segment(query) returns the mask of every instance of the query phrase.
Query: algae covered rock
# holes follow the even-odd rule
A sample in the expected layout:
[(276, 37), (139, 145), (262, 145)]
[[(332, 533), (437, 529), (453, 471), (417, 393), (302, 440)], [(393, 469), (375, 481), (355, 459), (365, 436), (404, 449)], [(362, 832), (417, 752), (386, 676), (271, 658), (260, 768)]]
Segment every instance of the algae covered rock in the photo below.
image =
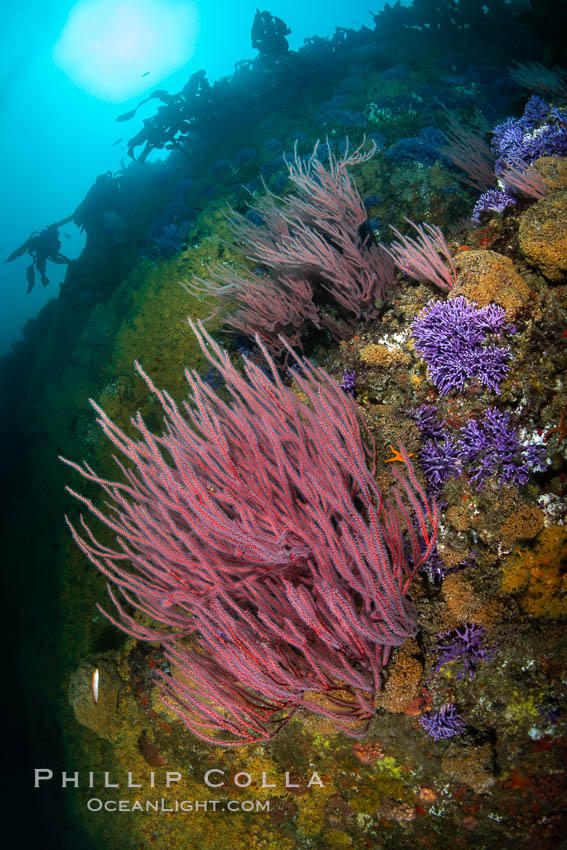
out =
[[(106, 653), (104, 657), (98, 657), (93, 660), (85, 659), (73, 673), (70, 678), (68, 692), (68, 699), (76, 718), (79, 723), (95, 732), (100, 736), (111, 741), (117, 739), (122, 721), (119, 714), (120, 694), (125, 686), (123, 681), (119, 675), (112, 657), (114, 653)], [(98, 699), (96, 703), (93, 694), (92, 680), (95, 669), (99, 671)]]
[(392, 713), (403, 713), (407, 711), (418, 696), (423, 674), (423, 665), (417, 657), (419, 651), (416, 641), (411, 639), (398, 651), (394, 661), (390, 666), (384, 689), (376, 698), (377, 705)]
[(471, 788), (478, 794), (486, 793), (494, 783), (495, 779), (492, 770), (493, 753), (488, 743), (478, 747), (466, 747), (456, 748), (454, 752), (448, 753), (442, 760), (442, 768), (444, 772), (457, 781)]
[(488, 250), (473, 250), (463, 252), (456, 257), (455, 264), (458, 275), (458, 280), (449, 297), (454, 298), (461, 295), (483, 307), (492, 302), (499, 304), (505, 309), (509, 318), (514, 318), (529, 297), (529, 288), (516, 269), (511, 259), (496, 252)]
[(534, 162), (534, 168), (542, 178), (545, 186), (548, 193), (556, 192), (567, 189), (567, 157), (549, 156), (541, 157)]
[(519, 242), (521, 250), (528, 263), (540, 271), (545, 277), (554, 282), (560, 281), (567, 272), (567, 191), (562, 191), (544, 197), (526, 210), (521, 219), (519, 230)]

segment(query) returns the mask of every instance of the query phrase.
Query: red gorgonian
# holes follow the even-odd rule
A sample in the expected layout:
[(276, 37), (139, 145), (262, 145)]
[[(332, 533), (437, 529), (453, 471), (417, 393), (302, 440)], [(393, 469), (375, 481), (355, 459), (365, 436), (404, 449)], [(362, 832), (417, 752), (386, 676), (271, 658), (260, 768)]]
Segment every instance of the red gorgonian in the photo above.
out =
[(137, 363), (136, 368), (163, 407), (165, 428), (161, 436), (150, 434), (140, 414), (131, 420), (141, 438), (131, 439), (93, 402), (102, 429), (124, 458), (115, 458), (123, 479), (117, 483), (100, 477), (86, 464), (66, 463), (103, 488), (108, 498), (106, 513), (80, 494), (69, 491), (116, 535), (117, 548), (100, 544), (81, 517), (81, 533), (69, 523), (74, 538), (85, 554), (109, 579), (108, 590), (118, 614), (110, 621), (137, 639), (161, 642), (172, 673), (159, 673), (163, 699), (198, 737), (215, 744), (233, 746), (269, 739), (301, 708), (326, 716), (350, 735), (363, 734), (373, 713), (382, 669), (392, 649), (416, 633), (415, 615), (405, 596), (412, 577), (431, 551), (437, 528), (436, 506), (428, 501), (401, 446), (407, 477), (395, 471), (398, 484), (384, 500), (375, 481), (375, 453), (371, 438), (364, 441), (356, 405), (329, 375), (301, 358), (296, 379), (305, 401), (283, 384), (260, 338), (256, 338), (271, 374), (244, 358), (243, 376), (200, 323), (189, 322), (206, 356), (223, 378), (231, 402), (222, 401), (195, 371), (185, 371), (192, 394), (181, 410), (167, 393), (156, 388)]
[[(324, 327), (337, 339), (349, 333), (345, 318), (375, 317), (394, 277), (394, 265), (388, 253), (375, 243), (367, 225), (368, 215), (355, 183), (348, 171), (349, 167), (366, 163), (376, 152), (375, 142), (364, 153), (363, 144), (350, 152), (347, 139), (344, 155), (336, 158), (327, 142), (325, 164), (318, 141), (310, 157), (300, 157), (296, 143), (293, 159), (286, 162), (294, 191), (282, 198), (272, 194), (265, 185), (265, 194), (257, 206), (249, 206), (250, 218), (230, 209), (226, 217), (234, 241), (230, 248), (240, 250), (262, 270), (260, 274), (244, 268), (239, 271), (221, 262), (210, 266), (206, 278), (198, 278), (184, 284), (191, 293), (219, 298), (221, 302), (215, 313), (229, 305), (230, 312), (222, 316), (225, 327), (253, 338), (257, 332), (272, 355), (278, 358), (287, 351), (280, 340), (282, 335), (299, 349), (308, 326)], [(333, 301), (340, 318), (320, 309), (322, 301)]]
[(413, 227), (417, 234), (414, 238), (403, 235), (394, 227), (390, 225), (391, 229), (397, 237), (389, 246), (382, 246), (399, 268), (411, 277), (421, 281), (428, 281), (435, 284), (445, 290), (452, 290), (457, 280), (457, 274), (450, 251), (442, 232), (438, 226), (425, 223), (418, 225), (406, 218), (407, 222)]

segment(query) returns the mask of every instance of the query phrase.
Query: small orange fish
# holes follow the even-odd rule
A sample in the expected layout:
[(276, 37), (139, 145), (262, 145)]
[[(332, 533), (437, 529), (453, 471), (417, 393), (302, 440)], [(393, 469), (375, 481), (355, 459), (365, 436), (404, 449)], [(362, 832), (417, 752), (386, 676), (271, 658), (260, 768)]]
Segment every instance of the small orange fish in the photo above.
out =
[(98, 703), (99, 683), (99, 669), (96, 667), (92, 675), (92, 692), (94, 703), (96, 704)]

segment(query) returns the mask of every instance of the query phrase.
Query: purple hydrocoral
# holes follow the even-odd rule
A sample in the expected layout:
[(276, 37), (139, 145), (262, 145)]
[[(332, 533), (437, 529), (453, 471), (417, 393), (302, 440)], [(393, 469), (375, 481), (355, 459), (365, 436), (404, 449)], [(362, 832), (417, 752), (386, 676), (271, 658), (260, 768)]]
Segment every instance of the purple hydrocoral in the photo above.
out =
[(525, 443), (520, 440), (517, 428), (510, 424), (510, 411), (500, 411), (496, 408), (489, 408), (486, 412), (483, 420), (471, 420), (461, 430), (461, 438), (459, 442), (460, 453), (463, 460), (471, 464), (470, 474), (471, 480), (478, 483), (477, 490), (481, 488), (488, 477), (493, 474), (497, 474), (499, 483), (519, 486), (526, 483), (533, 471), (541, 471), (544, 467), (545, 448), (543, 444)]
[(448, 663), (457, 660), (461, 662), (463, 669), (458, 672), (457, 679), (462, 679), (466, 672), (471, 680), (475, 674), (477, 665), (481, 660), (485, 660), (491, 657), (491, 651), (485, 647), (484, 642), (486, 631), (484, 627), (471, 623), (437, 635), (438, 641), (434, 648), (438, 656), (438, 660), (434, 667), (435, 672), (439, 670)]
[(496, 156), (495, 172), (498, 176), (510, 161), (521, 161), (528, 165), (541, 156), (561, 156), (567, 154), (567, 136), (566, 117), (564, 111), (551, 109), (550, 105), (535, 94), (527, 103), (522, 117), (518, 119), (509, 119), (494, 128), (492, 143), (492, 148)]
[(445, 423), (439, 419), (437, 407), (433, 405), (423, 405), (413, 411), (408, 411), (409, 416), (416, 421), (424, 444), (419, 456), (420, 465), (427, 480), (431, 492), (437, 493), (445, 481), (460, 474), (461, 466), (458, 454), (458, 445), (454, 439), (445, 429)]
[[(500, 212), (517, 202), (516, 192), (523, 190), (508, 179), (510, 168), (527, 170), (534, 161), (543, 156), (567, 156), (567, 115), (564, 109), (553, 108), (541, 97), (534, 95), (527, 103), (522, 116), (518, 119), (510, 118), (493, 128), (492, 149), (496, 157), (495, 173), (500, 179), (501, 190), (492, 189), (481, 195), (474, 208), (472, 216), (473, 222), (479, 223), (481, 212), (486, 211)], [(528, 191), (528, 195), (537, 196)]]
[(154, 256), (168, 257), (182, 250), (187, 237), (187, 234), (191, 227), (191, 222), (187, 220), (178, 224), (170, 222), (156, 228), (150, 228), (149, 235), (152, 243), (148, 253)]
[(341, 389), (346, 393), (350, 395), (354, 395), (355, 386), (356, 382), (356, 371), (348, 372), (345, 370), (342, 378), (340, 384)]
[(438, 491), (443, 483), (451, 477), (456, 477), (461, 473), (461, 468), (457, 444), (453, 437), (445, 433), (442, 440), (430, 439), (424, 445), (419, 457), (421, 467), (430, 487), (433, 492)]
[(502, 212), (510, 206), (514, 206), (517, 202), (517, 198), (508, 188), (499, 190), (491, 189), (481, 195), (475, 205), (470, 219), (475, 223), (479, 223), (481, 214), (483, 211)]
[(509, 370), (510, 347), (485, 344), (488, 334), (500, 335), (511, 330), (505, 323), (505, 310), (493, 304), (481, 308), (461, 296), (453, 299), (429, 302), (412, 324), (410, 329), (415, 342), (415, 351), (427, 362), (429, 375), (441, 394), (445, 395), (453, 389), (463, 390), (467, 379), (476, 381), (499, 394), (501, 382)]
[(444, 437), (443, 423), (439, 420), (437, 407), (433, 405), (424, 404), (414, 410), (407, 410), (408, 415), (415, 420), (421, 434), (423, 440), (433, 439), (438, 440)]
[(510, 157), (514, 159), (523, 158), (524, 139), (536, 128), (544, 124), (549, 114), (549, 105), (541, 98), (534, 96), (527, 102), (523, 115), (519, 118), (508, 118), (503, 122), (495, 126), (493, 130), (491, 145), (493, 152), (497, 158), (495, 170), (498, 175), (503, 165)]
[(420, 719), (420, 723), (426, 731), (428, 735), (436, 741), (456, 736), (460, 734), (464, 729), (466, 724), (462, 716), (456, 713), (456, 707), (449, 703), (444, 705), (437, 711), (430, 711), (424, 714)]
[(542, 156), (567, 156), (567, 129), (564, 123), (553, 125), (546, 125), (524, 139), (522, 147), (522, 155), (523, 161), (529, 163)]
[(527, 130), (531, 130), (545, 122), (549, 116), (550, 110), (550, 105), (541, 97), (537, 95), (533, 95), (528, 101), (524, 109), (523, 115), (519, 123)]
[(480, 490), (489, 474), (498, 473), (500, 483), (519, 485), (526, 483), (531, 473), (543, 469), (545, 450), (543, 444), (521, 442), (518, 436), (517, 429), (510, 425), (510, 412), (489, 408), (483, 420), (472, 420), (460, 430), (460, 440), (448, 430), (445, 423), (438, 418), (437, 408), (433, 405), (423, 405), (412, 411), (407, 411), (408, 415), (415, 420), (420, 430), (423, 446), (419, 456), (419, 461), (432, 493), (437, 494), (445, 481), (466, 471), (472, 480), (477, 482)]

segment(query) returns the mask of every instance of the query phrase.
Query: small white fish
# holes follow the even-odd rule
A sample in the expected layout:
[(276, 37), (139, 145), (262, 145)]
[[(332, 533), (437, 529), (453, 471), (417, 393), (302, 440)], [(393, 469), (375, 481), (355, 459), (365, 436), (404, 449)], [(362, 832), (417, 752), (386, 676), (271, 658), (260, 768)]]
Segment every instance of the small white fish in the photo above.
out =
[(98, 703), (99, 683), (99, 669), (96, 667), (92, 675), (92, 692), (94, 703), (96, 704)]

